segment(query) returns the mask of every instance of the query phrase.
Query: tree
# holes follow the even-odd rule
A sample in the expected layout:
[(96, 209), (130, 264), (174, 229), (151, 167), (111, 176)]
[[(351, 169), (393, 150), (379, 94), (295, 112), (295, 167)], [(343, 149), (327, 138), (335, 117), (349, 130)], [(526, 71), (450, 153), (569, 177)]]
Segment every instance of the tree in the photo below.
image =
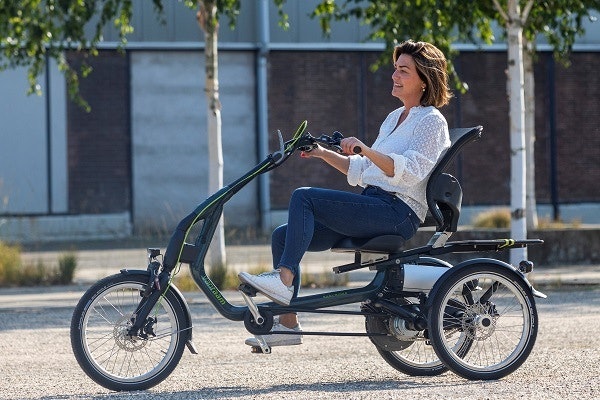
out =
[[(511, 163), (511, 178), (510, 182), (511, 194), (511, 237), (515, 239), (526, 239), (527, 235), (526, 218), (526, 193), (525, 189), (526, 179), (525, 136), (525, 112), (523, 54), (523, 26), (533, 5), (534, 0), (528, 0), (524, 8), (521, 8), (518, 0), (508, 0), (506, 10), (499, 4), (497, 0), (493, 0), (494, 4), (504, 20), (508, 44), (508, 68), (507, 72), (508, 82), (510, 133)], [(513, 265), (518, 265), (521, 260), (527, 259), (527, 248), (511, 249), (510, 260)]]
[[(34, 0), (25, 2), (0, 1), (0, 70), (18, 66), (28, 67), (29, 92), (40, 94), (41, 90), (37, 80), (50, 58), (57, 60), (59, 68), (65, 75), (71, 98), (89, 110), (89, 106), (79, 94), (79, 78), (87, 76), (92, 70), (85, 62), (79, 71), (74, 69), (68, 62), (64, 52), (74, 51), (93, 56), (98, 55), (97, 46), (102, 40), (102, 32), (111, 20), (118, 30), (122, 49), (127, 44), (127, 37), (133, 30), (131, 23), (133, 8), (131, 0), (95, 0), (77, 1), (55, 0)], [(216, 192), (223, 184), (223, 162), (221, 140), (221, 120), (219, 96), (217, 40), (220, 15), (224, 15), (229, 18), (231, 29), (235, 27), (241, 4), (239, 0), (184, 0), (185, 6), (197, 12), (198, 22), (205, 34), (206, 93), (208, 106), (207, 125), (209, 148), (209, 192)], [(221, 219), (211, 246), (211, 266), (224, 266), (226, 262), (223, 223)], [(286, 0), (273, 0), (278, 7), (281, 26), (285, 27), (288, 18), (281, 9)], [(152, 0), (158, 18), (163, 13), (163, 0)], [(86, 28), (92, 26), (93, 31), (91, 38)]]
[[(536, 36), (542, 34), (553, 47), (555, 57), (565, 62), (577, 36), (584, 33), (582, 22), (583, 18), (589, 15), (589, 9), (598, 9), (600, 4), (599, 0), (579, 1), (548, 0), (544, 2), (509, 0), (504, 5), (497, 0), (492, 0), (498, 14), (490, 16), (504, 25), (508, 41), (508, 71), (511, 131), (511, 236), (517, 239), (524, 239), (527, 235), (527, 229), (537, 226), (535, 194), (534, 152), (535, 136), (535, 105), (533, 63), (536, 47)], [(511, 262), (516, 265), (520, 260), (527, 258), (527, 252), (525, 248), (511, 250)]]
[[(205, 91), (207, 99), (208, 109), (207, 116), (209, 164), (209, 183), (208, 188), (210, 193), (214, 193), (223, 186), (223, 162), (221, 132), (221, 116), (220, 112), (221, 106), (219, 99), (218, 60), (218, 8), (215, 0), (199, 0), (199, 9), (196, 16), (200, 26), (205, 33)], [(216, 268), (223, 268), (226, 264), (225, 240), (223, 216), (215, 231), (210, 249), (211, 265)]]
[[(598, 10), (600, 6), (600, 1), (596, 0), (577, 1), (573, 0), (549, 0), (542, 2), (536, 2), (530, 12), (524, 27), (524, 46), (525, 102), (525, 127), (527, 171), (526, 184), (527, 230), (537, 228), (535, 177), (535, 159), (534, 155), (535, 135), (535, 116), (534, 71), (533, 67), (537, 52), (536, 40), (540, 33), (543, 35), (552, 48), (554, 57), (565, 66), (569, 65), (569, 55), (577, 37), (585, 33), (583, 25), (584, 19), (595, 20), (590, 14), (590, 10)], [(555, 219), (560, 218), (556, 214)]]
[[(399, 1), (391, 0), (347, 0), (341, 5), (331, 0), (324, 0), (315, 8), (314, 15), (320, 18), (323, 32), (329, 32), (331, 19), (341, 20), (355, 17), (362, 20), (373, 29), (367, 38), (385, 41), (387, 51), (384, 57), (388, 57), (393, 47), (398, 41), (410, 38), (434, 42), (448, 56), (450, 72), (460, 88), (467, 89), (456, 75), (452, 66), (452, 58), (457, 54), (452, 48), (452, 43), (458, 40), (467, 40), (477, 44), (490, 43), (494, 37), (492, 30), (492, 21), (500, 22), (508, 42), (508, 89), (510, 108), (511, 166), (511, 236), (516, 239), (525, 239), (528, 231), (524, 218), (527, 214), (526, 195), (526, 181), (529, 189), (529, 205), (532, 210), (530, 227), (535, 224), (535, 176), (532, 170), (528, 176), (526, 165), (533, 165), (534, 119), (533, 70), (531, 57), (535, 52), (535, 40), (538, 34), (544, 34), (558, 56), (564, 59), (570, 50), (576, 37), (583, 33), (582, 19), (590, 14), (588, 9), (598, 9), (600, 1), (596, 0), (551, 0), (545, 1), (523, 0), (484, 0), (468, 2), (457, 0), (438, 1), (434, 0)], [(511, 250), (511, 262), (515, 264), (527, 257), (526, 248)], [(525, 70), (529, 75), (526, 96), (525, 91)], [(525, 139), (526, 126), (529, 133), (527, 143)], [(532, 45), (526, 48), (526, 42)], [(529, 50), (524, 54), (524, 47)], [(525, 149), (529, 149), (526, 157)]]
[(452, 60), (458, 53), (451, 45), (457, 41), (483, 42), (488, 43), (493, 39), (493, 33), (488, 16), (492, 7), (484, 8), (472, 7), (472, 2), (453, 0), (440, 1), (436, 0), (368, 0), (346, 0), (342, 2), (331, 0), (322, 0), (315, 8), (312, 15), (319, 19), (324, 34), (328, 35), (331, 30), (331, 22), (356, 18), (373, 28), (365, 40), (381, 41), (385, 42), (385, 49), (377, 64), (373, 67), (378, 68), (382, 62), (389, 62), (394, 47), (401, 41), (409, 38), (432, 42), (445, 53), (449, 60), (448, 67), (456, 85), (461, 90), (466, 90), (467, 86), (460, 81), (453, 67)]
[[(28, 67), (29, 93), (42, 93), (37, 80), (42, 73), (47, 60), (56, 59), (59, 68), (65, 75), (69, 92), (72, 98), (88, 109), (88, 105), (78, 94), (80, 76), (87, 76), (91, 71), (90, 67), (85, 63), (78, 72), (70, 66), (65, 55), (65, 51), (79, 51), (94, 56), (98, 55), (97, 46), (101, 41), (103, 28), (112, 20), (118, 30), (122, 45), (126, 44), (126, 35), (133, 31), (130, 24), (132, 9), (131, 0), (112, 0), (72, 1), (50, 0), (44, 1), (39, 0), (23, 2), (7, 1), (0, 2), (0, 70), (13, 67), (24, 66)], [(159, 13), (162, 9), (160, 0), (152, 0)], [(90, 38), (85, 29), (88, 25), (94, 28)]]

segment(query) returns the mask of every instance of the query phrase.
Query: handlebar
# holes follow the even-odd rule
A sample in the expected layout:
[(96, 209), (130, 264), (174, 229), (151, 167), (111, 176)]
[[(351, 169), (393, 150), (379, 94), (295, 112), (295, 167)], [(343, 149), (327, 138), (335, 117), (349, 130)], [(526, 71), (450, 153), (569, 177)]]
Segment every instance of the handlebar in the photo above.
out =
[(310, 152), (319, 145), (332, 150), (338, 153), (342, 153), (343, 151), (340, 145), (341, 140), (344, 138), (340, 132), (336, 131), (330, 136), (322, 134), (318, 137), (313, 137), (309, 132), (302, 137), (301, 142), (298, 147), (299, 150), (306, 152)]
[[(310, 152), (319, 145), (341, 154), (343, 150), (340, 145), (341, 140), (345, 138), (340, 132), (336, 131), (330, 136), (322, 134), (318, 137), (312, 136), (309, 132), (305, 132), (307, 121), (303, 121), (296, 131), (292, 139), (286, 142), (284, 142), (280, 131), (278, 131), (280, 144), (280, 150), (273, 153), (269, 156), (270, 160), (276, 165), (280, 164), (291, 155), (294, 151), (298, 149), (305, 152)], [(362, 150), (360, 146), (356, 146), (352, 149), (355, 154), (359, 154)]]
[[(314, 137), (308, 133), (302, 138), (309, 144), (303, 144), (297, 148), (303, 151), (309, 152), (317, 146), (317, 144), (321, 145), (338, 153), (343, 153), (340, 143), (344, 137), (339, 131), (335, 131), (331, 136), (325, 135), (323, 134), (318, 137)], [(359, 154), (362, 150), (360, 146), (356, 146), (352, 149), (355, 154)]]

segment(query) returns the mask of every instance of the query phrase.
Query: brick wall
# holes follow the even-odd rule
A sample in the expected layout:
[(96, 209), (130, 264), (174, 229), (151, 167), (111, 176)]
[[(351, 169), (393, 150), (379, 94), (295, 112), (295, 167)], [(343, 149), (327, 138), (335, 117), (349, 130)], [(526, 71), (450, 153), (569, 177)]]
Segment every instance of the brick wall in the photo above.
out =
[[(272, 51), (269, 57), (269, 133), (279, 128), (288, 139), (301, 121), (308, 119), (308, 131), (315, 135), (338, 130), (347, 136), (352, 134), (371, 144), (385, 116), (401, 103), (391, 95), (391, 64), (373, 73), (368, 69), (379, 57), (380, 52), (288, 51)], [(87, 113), (71, 102), (68, 107), (69, 211), (73, 213), (99, 213), (128, 211), (131, 207), (130, 117), (128, 58), (115, 52), (105, 51), (99, 57), (89, 59), (95, 71), (81, 82), (81, 93), (92, 106), (92, 113)], [(600, 127), (598, 123), (600, 99), (600, 77), (595, 70), (600, 54), (579, 52), (572, 55), (569, 69), (557, 63), (552, 74), (551, 55), (544, 53), (540, 54), (535, 66), (536, 92), (536, 186), (538, 203), (550, 203), (550, 87), (554, 83), (555, 97), (554, 107), (558, 148), (558, 196), (561, 203), (600, 202), (600, 163)], [(484, 125), (484, 139), (465, 148), (452, 171), (461, 181), (464, 191), (463, 205), (487, 205), (508, 204), (510, 200), (510, 162), (508, 104), (506, 96), (506, 52), (464, 52), (454, 62), (462, 79), (469, 84), (470, 90), (464, 94), (456, 94), (450, 104), (441, 110), (448, 120), (449, 127)], [(294, 156), (285, 166), (270, 173), (272, 208), (286, 210), (291, 192), (298, 186), (320, 186), (346, 190), (359, 190), (348, 186), (344, 175), (316, 160), (304, 160)], [(276, 137), (271, 135), (270, 150), (277, 147)], [(75, 65), (81, 61), (72, 53), (69, 58)]]
[[(67, 109), (69, 212), (95, 214), (129, 211), (131, 203), (131, 182), (129, 92), (128, 58), (122, 54), (107, 51), (86, 61), (95, 69), (87, 78), (81, 80), (80, 92), (93, 109), (88, 113), (69, 100)], [(83, 60), (76, 54), (69, 54), (69, 61), (77, 67)]]
[[(385, 67), (372, 74), (367, 67), (377, 59), (379, 53), (359, 52), (272, 52), (269, 61), (269, 130), (281, 129), (289, 137), (299, 122), (305, 119), (309, 121), (308, 129), (312, 134), (329, 133), (337, 129), (345, 135), (354, 135), (372, 143), (385, 116), (401, 103), (391, 96), (391, 67)], [(450, 104), (441, 110), (448, 120), (449, 127), (484, 125), (483, 139), (466, 147), (452, 172), (461, 180), (464, 191), (463, 205), (485, 205), (506, 204), (510, 203), (510, 169), (509, 106), (506, 94), (506, 52), (471, 52), (461, 54), (454, 63), (462, 79), (470, 85), (466, 94), (456, 93)], [(571, 56), (572, 65), (567, 69), (557, 64), (554, 72), (556, 125), (558, 144), (558, 192), (560, 202), (600, 202), (599, 167), (600, 130), (598, 119), (600, 99), (598, 74), (594, 72), (600, 53), (576, 53)], [(322, 186), (348, 190), (344, 176), (316, 160), (301, 160), (297, 158), (288, 161), (291, 165), (275, 170), (271, 175), (271, 197), (273, 209), (286, 209), (292, 189), (301, 186)], [(536, 92), (536, 186), (538, 203), (550, 203), (549, 158), (550, 126), (549, 73), (550, 54), (541, 54), (535, 66)], [(274, 140), (270, 148), (277, 146)]]

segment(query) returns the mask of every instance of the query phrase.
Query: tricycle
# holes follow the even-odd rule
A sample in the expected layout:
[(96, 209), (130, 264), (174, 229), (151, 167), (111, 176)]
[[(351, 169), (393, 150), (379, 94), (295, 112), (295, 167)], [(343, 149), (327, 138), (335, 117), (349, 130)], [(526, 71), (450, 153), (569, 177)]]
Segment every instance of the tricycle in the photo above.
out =
[[(205, 272), (205, 258), (225, 204), (246, 185), (258, 176), (281, 166), (296, 151), (308, 151), (318, 145), (339, 151), (340, 134), (314, 136), (307, 132), (307, 121), (303, 121), (290, 140), (284, 141), (279, 131), (279, 148), (238, 179), (214, 193), (180, 221), (173, 233), (163, 255), (158, 247), (148, 249), (149, 264), (145, 270), (124, 269), (97, 282), (86, 291), (75, 308), (70, 331), (72, 348), (79, 365), (92, 380), (109, 389), (118, 391), (145, 390), (165, 380), (178, 364), (186, 347), (194, 354), (199, 354), (193, 340), (193, 325), (190, 307), (172, 280), (183, 264), (188, 264), (194, 281), (219, 313), (226, 319), (243, 322), (245, 329), (256, 337), (259, 346), (252, 347), (255, 353), (272, 353), (263, 336), (270, 333), (291, 333), (272, 331), (275, 318), (285, 313), (318, 313), (332, 315), (354, 315), (365, 319), (365, 332), (319, 332), (304, 330), (303, 335), (367, 336), (384, 360), (400, 372), (414, 376), (434, 376), (450, 370), (465, 379), (478, 380), (499, 379), (513, 372), (525, 362), (536, 341), (538, 322), (535, 297), (547, 297), (532, 286), (526, 276), (534, 267), (527, 259), (514, 266), (493, 258), (473, 258), (454, 265), (438, 257), (452, 253), (501, 251), (541, 243), (538, 239), (516, 240), (508, 239), (448, 241), (451, 234), (457, 231), (462, 199), (462, 187), (455, 177), (444, 171), (465, 145), (481, 137), (482, 126), (450, 129), (451, 146), (439, 160), (429, 178), (426, 193), (429, 211), (424, 226), (435, 226), (431, 239), (420, 247), (405, 249), (403, 237), (391, 235), (368, 238), (343, 238), (331, 251), (354, 253), (354, 262), (332, 268), (338, 274), (365, 268), (373, 271), (372, 280), (363, 287), (334, 289), (322, 293), (298, 296), (287, 306), (271, 302), (256, 302), (256, 289), (244, 283), (238, 287), (246, 305), (232, 305)], [(356, 310), (338, 309), (351, 304), (357, 304)]]

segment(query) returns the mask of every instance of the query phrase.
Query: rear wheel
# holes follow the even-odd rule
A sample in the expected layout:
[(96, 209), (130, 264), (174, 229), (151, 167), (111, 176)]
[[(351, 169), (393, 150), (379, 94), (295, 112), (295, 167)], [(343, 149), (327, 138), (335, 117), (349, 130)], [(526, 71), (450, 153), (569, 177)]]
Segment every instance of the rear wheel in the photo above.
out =
[[(499, 379), (513, 372), (525, 362), (533, 347), (537, 336), (538, 318), (534, 300), (531, 291), (517, 273), (496, 264), (475, 264), (457, 270), (446, 276), (432, 294), (433, 298), (429, 314), (429, 325), (430, 335), (435, 352), (448, 368), (464, 378), (476, 380)], [(456, 342), (465, 336), (473, 343), (466, 355), (455, 352)]]
[[(407, 329), (404, 319), (393, 316), (367, 316), (366, 329), (368, 333), (383, 333), (388, 336), (372, 336), (371, 340), (384, 360), (391, 366), (402, 373), (412, 376), (437, 376), (449, 370), (438, 357), (429, 341), (427, 330), (416, 331)], [(471, 342), (465, 334), (461, 339), (456, 341), (455, 345), (457, 354), (465, 354), (469, 349)], [(395, 300), (396, 303), (406, 305), (411, 303), (406, 299), (401, 298)]]
[(172, 291), (168, 291), (157, 303), (148, 318), (141, 334), (134, 336), (127, 335), (148, 279), (144, 274), (130, 275), (117, 274), (103, 279), (88, 289), (77, 305), (72, 318), (71, 327), (71, 344), (77, 361), (86, 374), (97, 383), (111, 390), (143, 390), (155, 386), (166, 378), (178, 364), (190, 334), (186, 316), (179, 299)]

